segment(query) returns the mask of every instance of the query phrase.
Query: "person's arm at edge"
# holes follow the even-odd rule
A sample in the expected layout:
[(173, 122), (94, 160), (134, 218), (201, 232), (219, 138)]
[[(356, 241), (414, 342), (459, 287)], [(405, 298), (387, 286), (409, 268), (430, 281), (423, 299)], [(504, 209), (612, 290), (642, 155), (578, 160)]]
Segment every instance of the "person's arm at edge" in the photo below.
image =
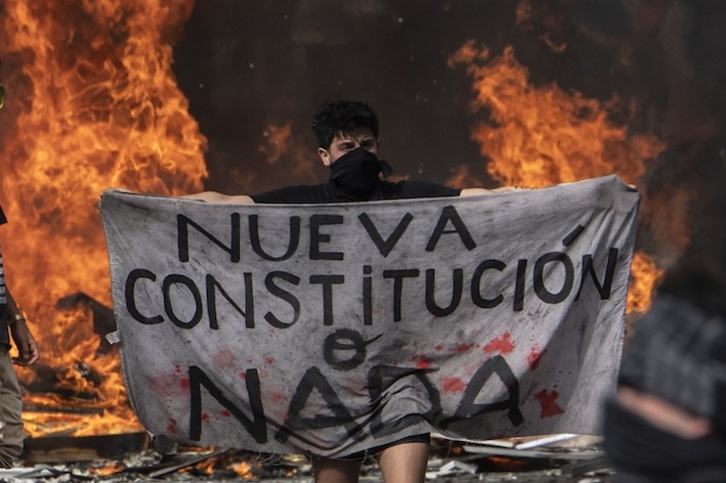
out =
[(18, 350), (19, 357), (12, 359), (15, 364), (26, 366), (34, 364), (39, 358), (39, 350), (36, 342), (30, 330), (27, 325), (26, 320), (13, 298), (10, 292), (6, 287), (8, 322), (13, 340)]
[[(461, 189), (459, 196), (463, 197), (467, 196), (486, 195), (502, 193), (516, 191), (528, 190), (534, 188), (527, 188), (519, 186), (505, 186), (492, 189), (478, 188), (469, 188)], [(627, 184), (628, 187), (634, 190), (637, 190), (637, 186), (634, 184)]]
[(492, 189), (478, 188), (466, 188), (461, 190), (459, 196), (463, 197), (467, 196), (486, 195), (515, 191), (523, 190), (527, 188), (512, 186), (505, 186), (501, 187)]
[(212, 203), (220, 203), (235, 204), (239, 203), (246, 204), (254, 204), (254, 200), (248, 195), (226, 195), (218, 192), (210, 191), (206, 191), (182, 196), (180, 198), (199, 200)]

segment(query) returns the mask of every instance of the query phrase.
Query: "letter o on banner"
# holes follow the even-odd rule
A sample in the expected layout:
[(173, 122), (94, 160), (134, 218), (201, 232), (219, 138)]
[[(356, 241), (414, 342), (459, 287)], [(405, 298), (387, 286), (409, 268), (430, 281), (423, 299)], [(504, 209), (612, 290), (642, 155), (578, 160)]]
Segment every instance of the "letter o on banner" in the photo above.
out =
[[(544, 302), (554, 304), (561, 302), (568, 296), (571, 291), (574, 281), (574, 268), (572, 262), (566, 253), (558, 252), (551, 252), (542, 256), (536, 261), (533, 275), (534, 289), (538, 297)], [(561, 263), (565, 271), (565, 275), (563, 285), (559, 292), (555, 293), (551, 292), (545, 287), (544, 278), (545, 266), (549, 263), (555, 262)]]
[[(181, 328), (190, 329), (197, 325), (201, 320), (203, 311), (202, 306), (202, 299), (200, 291), (194, 282), (188, 277), (178, 274), (172, 274), (167, 276), (164, 280), (162, 288), (163, 294), (165, 311), (172, 323)], [(177, 286), (184, 286), (194, 299), (195, 311), (192, 317), (187, 321), (180, 319), (175, 312), (171, 294), (172, 289)]]
[[(339, 329), (325, 339), (324, 346), (324, 360), (335, 369), (342, 370), (349, 370), (354, 368), (361, 364), (366, 358), (366, 343), (361, 334), (356, 331), (349, 329)], [(353, 351), (348, 359), (340, 359), (337, 353)]]

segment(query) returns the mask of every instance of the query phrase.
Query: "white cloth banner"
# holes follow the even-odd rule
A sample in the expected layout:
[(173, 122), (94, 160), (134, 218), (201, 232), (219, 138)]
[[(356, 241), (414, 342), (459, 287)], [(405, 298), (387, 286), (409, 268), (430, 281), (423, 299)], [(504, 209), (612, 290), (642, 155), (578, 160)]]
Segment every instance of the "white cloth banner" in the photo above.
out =
[(218, 204), (110, 190), (103, 193), (101, 206), (111, 266), (114, 307), (121, 343), (123, 370), (133, 408), (148, 432), (195, 444), (242, 448), (264, 452), (307, 452), (335, 458), (431, 431), (453, 438), (471, 439), (563, 433), (597, 434), (601, 399), (613, 387), (621, 353), (625, 306), (639, 195), (615, 176), (545, 188), (480, 196), (319, 205)]

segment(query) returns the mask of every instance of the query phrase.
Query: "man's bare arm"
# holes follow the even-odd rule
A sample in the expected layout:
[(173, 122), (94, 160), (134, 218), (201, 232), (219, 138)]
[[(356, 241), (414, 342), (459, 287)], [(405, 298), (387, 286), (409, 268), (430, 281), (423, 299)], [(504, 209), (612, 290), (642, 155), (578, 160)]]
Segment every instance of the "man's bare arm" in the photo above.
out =
[[(488, 195), (515, 191), (519, 191), (535, 189), (536, 188), (530, 188), (519, 186), (502, 186), (504, 187), (493, 188), (495, 189), (475, 188), (465, 188), (460, 191), (460, 196), (464, 197), (465, 196)], [(635, 184), (628, 184), (629, 187), (634, 190), (638, 190)], [(570, 184), (572, 183), (560, 183), (559, 185)]]
[(240, 203), (247, 204), (254, 204), (253, 199), (247, 195), (226, 195), (218, 192), (210, 191), (203, 192), (180, 196), (182, 198), (199, 200), (214, 203), (219, 203), (236, 204)]
[(460, 190), (460, 197), (468, 196), (485, 195), (501, 193), (522, 190), (526, 188), (511, 186), (503, 186), (505, 187), (494, 188), (496, 189), (474, 188), (468, 188)]
[(9, 318), (9, 323), (10, 333), (20, 356), (13, 358), (13, 363), (20, 365), (28, 366), (34, 364), (40, 357), (38, 346), (30, 330), (27, 326), (25, 317), (16, 303), (9, 290), (6, 290), (7, 304), (7, 311)]
[[(254, 200), (248, 195), (228, 195), (213, 191), (206, 191), (182, 196), (180, 198), (199, 200), (214, 203), (223, 203), (234, 204), (238, 203), (249, 204), (254, 204)], [(460, 190), (460, 196), (466, 196), (487, 195), (526, 189), (524, 188), (512, 186), (506, 186), (492, 189), (478, 188), (468, 188)]]

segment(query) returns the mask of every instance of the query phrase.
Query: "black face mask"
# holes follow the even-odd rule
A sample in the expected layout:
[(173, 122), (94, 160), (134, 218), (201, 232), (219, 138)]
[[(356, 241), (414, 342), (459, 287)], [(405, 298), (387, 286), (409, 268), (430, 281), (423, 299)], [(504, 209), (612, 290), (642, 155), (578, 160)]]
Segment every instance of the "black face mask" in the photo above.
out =
[(331, 180), (336, 189), (344, 193), (353, 199), (360, 200), (366, 200), (375, 192), (379, 182), (379, 175), (383, 170), (381, 162), (377, 159), (376, 155), (364, 149), (359, 147), (343, 155), (330, 165), (331, 173)]

